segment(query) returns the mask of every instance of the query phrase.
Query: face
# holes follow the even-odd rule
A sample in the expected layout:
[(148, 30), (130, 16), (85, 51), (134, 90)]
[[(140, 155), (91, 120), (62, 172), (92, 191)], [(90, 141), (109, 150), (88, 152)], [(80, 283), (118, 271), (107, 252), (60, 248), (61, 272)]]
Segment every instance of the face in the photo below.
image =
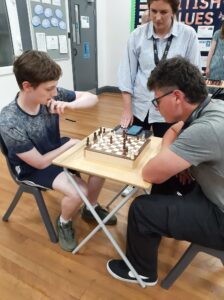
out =
[(170, 89), (171, 90), (163, 91), (162, 91), (158, 89), (154, 91), (155, 93), (155, 97), (154, 101), (157, 105), (156, 109), (159, 110), (160, 113), (168, 123), (172, 123), (178, 121), (179, 121), (180, 112), (181, 106), (179, 105), (180, 103), (178, 100), (178, 92), (179, 91)]
[(56, 89), (58, 81), (48, 81), (40, 84), (36, 87), (35, 88), (31, 86), (29, 82), (26, 82), (26, 88), (24, 89), (29, 97), (33, 102), (33, 103), (38, 104), (47, 105), (47, 102), (53, 97), (57, 95), (57, 89)]
[(150, 19), (152, 20), (154, 27), (156, 33), (160, 33), (160, 32), (164, 33), (168, 33), (172, 24), (172, 20), (174, 16), (172, 9), (172, 8), (169, 3), (164, 2), (166, 1), (160, 0), (158, 1), (153, 1), (150, 6)]

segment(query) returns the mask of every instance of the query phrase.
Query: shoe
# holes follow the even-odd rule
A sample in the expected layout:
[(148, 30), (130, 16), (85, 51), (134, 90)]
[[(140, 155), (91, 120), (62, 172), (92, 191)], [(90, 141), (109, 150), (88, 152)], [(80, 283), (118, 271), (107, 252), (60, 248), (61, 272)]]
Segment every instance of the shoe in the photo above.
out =
[[(92, 214), (90, 210), (87, 209), (85, 205), (84, 205), (81, 210), (81, 215), (83, 219), (87, 222), (97, 222)], [(96, 213), (97, 213), (101, 220), (102, 220), (110, 213), (105, 209), (103, 208), (99, 205), (98, 204), (95, 208)], [(117, 218), (114, 214), (106, 223), (106, 225), (116, 225), (117, 223)]]
[(59, 243), (60, 247), (65, 251), (72, 252), (76, 247), (77, 246), (77, 242), (75, 238), (75, 234), (74, 230), (72, 226), (72, 221), (67, 222), (69, 223), (64, 224), (60, 222), (60, 215), (57, 220), (57, 228)]
[[(138, 283), (137, 279), (135, 277), (131, 271), (129, 269), (123, 260), (109, 260), (107, 264), (107, 269), (110, 274), (116, 279), (127, 282), (132, 283)], [(152, 286), (156, 285), (158, 281), (158, 277), (156, 276), (147, 277), (140, 275), (139, 275), (143, 282), (148, 286)]]
[(128, 185), (125, 189), (121, 194), (121, 196), (125, 197), (130, 193), (131, 193), (134, 188), (134, 186)]

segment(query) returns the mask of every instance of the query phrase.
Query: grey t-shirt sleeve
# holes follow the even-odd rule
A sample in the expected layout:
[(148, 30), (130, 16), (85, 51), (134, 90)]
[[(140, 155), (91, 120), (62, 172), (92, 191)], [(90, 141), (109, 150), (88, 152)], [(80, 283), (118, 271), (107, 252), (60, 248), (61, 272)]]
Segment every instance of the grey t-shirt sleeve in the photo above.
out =
[(219, 160), (222, 154), (221, 151), (221, 147), (217, 145), (218, 140), (216, 133), (211, 125), (207, 121), (202, 123), (196, 123), (191, 126), (183, 131), (179, 136), (175, 142), (170, 146), (170, 150), (172, 151), (195, 167), (202, 163), (208, 161)]
[(59, 87), (57, 89), (57, 94), (58, 92), (57, 96), (54, 97), (55, 100), (60, 101), (71, 102), (75, 100), (76, 99), (76, 95), (74, 91), (69, 90)]
[(32, 149), (34, 146), (33, 144), (27, 135), (24, 135), (24, 133), (20, 131), (19, 127), (13, 126), (14, 127), (6, 128), (1, 128), (1, 134), (4, 141), (7, 146), (9, 153), (13, 152), (16, 153), (21, 153), (26, 152)]

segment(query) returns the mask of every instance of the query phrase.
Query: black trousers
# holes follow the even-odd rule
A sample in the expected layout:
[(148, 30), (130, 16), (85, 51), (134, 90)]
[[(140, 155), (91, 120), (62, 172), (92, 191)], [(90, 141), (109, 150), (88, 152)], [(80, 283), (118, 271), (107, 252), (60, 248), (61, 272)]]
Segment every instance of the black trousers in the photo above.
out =
[[(143, 195), (136, 198), (133, 202), (129, 210), (127, 234), (127, 238), (126, 253), (128, 258), (138, 273), (145, 276), (156, 276), (157, 272), (158, 250), (162, 236), (171, 237), (180, 240), (184, 240), (203, 245), (207, 247), (224, 250), (224, 213), (215, 205), (205, 197), (198, 185), (190, 185), (184, 188), (180, 186), (174, 186), (178, 183), (176, 178), (172, 178), (166, 183), (159, 185), (154, 185), (151, 195)], [(186, 194), (180, 196), (176, 195), (175, 189), (181, 191)], [(166, 194), (161, 194), (162, 191)]]
[(163, 136), (167, 130), (172, 124), (164, 123), (165, 122), (152, 123), (148, 123), (148, 113), (144, 121), (139, 120), (138, 118), (134, 116), (133, 122), (133, 126), (134, 125), (142, 126), (144, 130), (150, 130), (152, 128), (154, 136), (159, 137), (163, 137)]

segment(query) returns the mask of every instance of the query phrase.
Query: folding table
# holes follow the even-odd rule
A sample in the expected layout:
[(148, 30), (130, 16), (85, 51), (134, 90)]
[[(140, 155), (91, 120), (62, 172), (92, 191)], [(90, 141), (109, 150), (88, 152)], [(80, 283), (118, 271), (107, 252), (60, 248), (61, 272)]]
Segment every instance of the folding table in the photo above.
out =
[[(116, 250), (132, 272), (141, 286), (145, 288), (145, 283), (144, 283), (127, 258), (109, 231), (104, 224), (109, 220), (111, 216), (117, 212), (136, 192), (140, 188), (147, 191), (152, 185), (142, 179), (142, 170), (147, 161), (158, 153), (161, 145), (161, 138), (151, 137), (151, 141), (146, 146), (147, 150), (142, 153), (142, 156), (137, 165), (133, 168), (123, 167), (125, 166), (111, 164), (108, 158), (108, 163), (104, 161), (103, 163), (98, 160), (95, 161), (86, 159), (84, 153), (84, 149), (86, 145), (86, 138), (79, 143), (69, 149), (55, 159), (54, 159), (53, 163), (64, 168), (64, 170), (70, 182), (75, 188), (83, 201), (90, 210), (98, 224), (88, 236), (81, 241), (81, 242), (73, 252), (73, 254), (77, 253), (84, 244), (98, 231), (102, 229)], [(99, 217), (93, 208), (88, 199), (81, 190), (78, 185), (73, 179), (68, 169), (76, 170), (80, 172), (105, 178), (129, 185), (135, 186), (132, 192), (120, 201), (103, 221)]]

